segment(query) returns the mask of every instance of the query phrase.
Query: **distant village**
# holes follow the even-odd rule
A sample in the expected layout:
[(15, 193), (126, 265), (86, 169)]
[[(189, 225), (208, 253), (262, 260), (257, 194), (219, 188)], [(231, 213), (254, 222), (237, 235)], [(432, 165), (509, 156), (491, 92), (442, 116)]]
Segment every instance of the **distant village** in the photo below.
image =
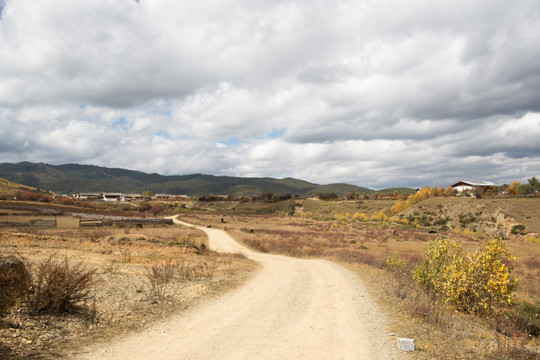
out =
[[(151, 195), (146, 193), (140, 194), (110, 193), (103, 192), (89, 192), (85, 193), (72, 194), (74, 200), (104, 201), (111, 202), (120, 202), (156, 200), (183, 200), (191, 198), (186, 195), (176, 195), (160, 193)], [(479, 196), (480, 194), (495, 193), (501, 195), (507, 195), (507, 186), (500, 186), (493, 182), (481, 181), (460, 181), (447, 187), (455, 196)], [(212, 198), (218, 198), (221, 200), (230, 196), (220, 195), (212, 195)]]
[(142, 194), (135, 194), (113, 193), (95, 192), (90, 193), (82, 193), (74, 194), (73, 197), (76, 200), (97, 200), (113, 202), (118, 201), (133, 201), (156, 200), (165, 200), (182, 199), (186, 199), (190, 197), (183, 195), (161, 194), (148, 195)]

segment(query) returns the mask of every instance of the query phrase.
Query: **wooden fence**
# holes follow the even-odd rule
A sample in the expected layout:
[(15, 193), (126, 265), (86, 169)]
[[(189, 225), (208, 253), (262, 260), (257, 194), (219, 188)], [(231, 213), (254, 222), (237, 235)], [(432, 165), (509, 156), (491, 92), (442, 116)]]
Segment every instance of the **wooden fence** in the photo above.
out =
[(56, 218), (52, 220), (38, 219), (32, 219), (27, 222), (14, 222), (10, 221), (4, 222), (0, 222), (0, 227), (22, 227), (27, 226), (31, 227), (48, 228), (53, 228), (57, 227), (57, 223)]
[(146, 218), (134, 218), (112, 219), (84, 219), (80, 218), (79, 221), (79, 226), (82, 227), (112, 226), (118, 226), (123, 227), (128, 226), (143, 227), (143, 225), (172, 225), (173, 223), (172, 219), (154, 218), (150, 219)]

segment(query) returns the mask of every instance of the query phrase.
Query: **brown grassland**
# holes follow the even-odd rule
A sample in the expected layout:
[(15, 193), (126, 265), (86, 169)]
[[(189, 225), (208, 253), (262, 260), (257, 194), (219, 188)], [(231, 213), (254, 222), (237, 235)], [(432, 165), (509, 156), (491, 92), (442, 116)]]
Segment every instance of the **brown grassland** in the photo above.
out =
[[(517, 259), (512, 275), (522, 278), (516, 294), (519, 300), (540, 306), (540, 220), (540, 199), (481, 199), (442, 197), (425, 200), (397, 214), (391, 219), (376, 219), (381, 210), (388, 209), (396, 202), (389, 200), (322, 201), (311, 199), (299, 199), (274, 203), (240, 201), (163, 203), (166, 215), (179, 214), (186, 222), (225, 229), (238, 241), (258, 251), (307, 258), (326, 258), (344, 265), (359, 276), (391, 318), (389, 332), (394, 336), (415, 338), (417, 350), (406, 357), (418, 359), (540, 359), (538, 335), (530, 336), (525, 327), (512, 317), (482, 317), (461, 312), (439, 300), (428, 297), (412, 280), (411, 269), (422, 257), (429, 241), (441, 234), (463, 243), (464, 251), (474, 250), (484, 239), (502, 235), (511, 252)], [(84, 311), (58, 316), (49, 315), (31, 316), (16, 305), (0, 319), (0, 354), (14, 358), (32, 357), (38, 359), (54, 358), (69, 353), (70, 349), (137, 329), (155, 320), (186, 308), (203, 299), (240, 284), (257, 265), (240, 256), (201, 251), (205, 238), (202, 232), (175, 225), (151, 228), (120, 228), (114, 227), (78, 228), (78, 219), (70, 216), (57, 216), (58, 228), (46, 229), (19, 227), (0, 228), (0, 254), (21, 256), (30, 264), (37, 264), (54, 255), (61, 259), (66, 257), (74, 264), (81, 262), (89, 269), (97, 269), (97, 283)], [(0, 221), (27, 221), (39, 216), (22, 211), (0, 209)], [(409, 265), (400, 271), (389, 269), (387, 260), (392, 254), (407, 260)], [(103, 204), (110, 211), (132, 213), (133, 205)], [(106, 211), (93, 204), (85, 207), (95, 213)], [(171, 272), (171, 281), (163, 281), (163, 272)]]
[[(15, 227), (0, 227), (0, 256), (16, 256), (35, 269), (52, 257), (54, 262), (61, 264), (67, 259), (72, 268), (79, 263), (82, 270), (95, 271), (95, 282), (88, 297), (71, 311), (58, 315), (46, 311), (37, 315), (29, 313), (29, 308), (22, 300), (5, 311), (0, 318), (0, 359), (56, 359), (90, 343), (103, 340), (139, 329), (157, 320), (188, 308), (201, 301), (240, 284), (255, 267), (253, 262), (238, 255), (217, 254), (200, 246), (207, 241), (205, 234), (201, 231), (176, 225), (144, 228), (114, 227), (79, 228), (78, 218), (70, 216), (57, 216), (58, 228), (42, 229), (25, 226)], [(19, 211), (0, 209), (0, 222), (24, 222), (37, 218), (50, 219), (54, 217)]]
[[(514, 317), (481, 317), (460, 312), (443, 302), (427, 297), (412, 280), (411, 266), (421, 260), (427, 243), (438, 235), (435, 231), (463, 244), (464, 251), (472, 251), (485, 239), (500, 235), (506, 237), (505, 244), (517, 258), (512, 275), (522, 280), (516, 294), (519, 300), (536, 304), (536, 324), (540, 324), (540, 244), (529, 240), (538, 238), (540, 219), (540, 199), (480, 199), (443, 197), (428, 199), (397, 215), (394, 221), (362, 221), (353, 214), (362, 212), (369, 218), (395, 202), (374, 200), (322, 202), (315, 200), (297, 200), (296, 216), (285, 216), (286, 204), (274, 209), (278, 215), (249, 215), (238, 206), (211, 210), (204, 214), (185, 214), (186, 221), (222, 228), (230, 232), (237, 240), (258, 251), (301, 257), (323, 257), (340, 263), (357, 273), (392, 317), (392, 327), (389, 331), (401, 337), (416, 338), (417, 350), (411, 357), (421, 359), (540, 359), (538, 335), (532, 337)], [(396, 273), (389, 271), (385, 262), (389, 255), (396, 255), (409, 261), (408, 270)], [(530, 231), (526, 234), (512, 234), (512, 227), (520, 223)], [(409, 223), (405, 224), (399, 221), (409, 218)]]

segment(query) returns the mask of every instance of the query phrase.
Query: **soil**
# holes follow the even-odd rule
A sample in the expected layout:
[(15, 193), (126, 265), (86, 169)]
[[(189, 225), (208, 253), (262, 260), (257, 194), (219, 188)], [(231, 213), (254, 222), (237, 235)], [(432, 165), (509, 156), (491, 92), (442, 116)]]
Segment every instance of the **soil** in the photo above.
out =
[[(23, 259), (27, 267), (34, 267), (52, 256), (61, 263), (67, 258), (71, 265), (81, 263), (86, 270), (96, 269), (97, 284), (92, 289), (91, 296), (72, 313), (57, 315), (44, 313), (34, 316), (29, 314), (22, 299), (0, 316), (0, 359), (56, 359), (64, 357), (81, 347), (147, 328), (156, 321), (187, 310), (208, 298), (212, 298), (241, 284), (257, 266), (253, 262), (241, 256), (222, 254), (202, 250), (201, 245), (206, 243), (206, 235), (201, 231), (178, 225), (140, 229), (136, 228), (105, 228), (83, 229), (72, 226), (67, 219), (59, 217), (59, 223), (67, 224), (66, 227), (50, 229), (20, 228), (0, 228), (0, 255), (5, 256), (13, 255)], [(173, 272), (172, 280), (155, 288), (151, 285), (152, 268), (169, 264)]]
[(199, 227), (208, 234), (210, 247), (215, 250), (242, 254), (260, 263), (261, 267), (245, 285), (217, 299), (208, 301), (192, 311), (169, 319), (139, 333), (130, 335), (105, 347), (101, 345), (92, 347), (75, 358), (80, 359), (276, 359), (282, 358), (325, 359), (393, 359), (399, 357), (392, 338), (389, 334), (384, 317), (369, 296), (361, 282), (354, 274), (334, 263), (323, 260), (309, 260), (256, 253), (238, 244), (224, 231), (219, 229)]
[[(525, 225), (525, 234), (540, 234), (540, 198), (479, 198), (457, 197), (437, 197), (428, 199), (406, 210), (401, 215), (405, 217), (413, 216), (420, 217), (424, 216), (433, 218), (431, 227), (438, 227), (432, 223), (442, 218), (448, 219), (447, 226), (452, 227), (463, 227), (479, 229), (491, 235), (502, 236), (508, 238), (512, 237), (512, 228), (516, 225)], [(472, 219), (469, 223), (460, 222), (460, 218), (465, 219)]]

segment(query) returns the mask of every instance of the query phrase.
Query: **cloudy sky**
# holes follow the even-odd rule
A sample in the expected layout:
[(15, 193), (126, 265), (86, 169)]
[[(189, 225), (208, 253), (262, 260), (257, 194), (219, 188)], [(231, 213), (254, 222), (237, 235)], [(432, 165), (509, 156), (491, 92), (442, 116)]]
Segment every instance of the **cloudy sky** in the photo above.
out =
[(218, 1), (150, 0), (0, 0), (0, 162), (82, 163), (177, 175), (196, 173), (250, 177), (294, 177), (318, 183), (345, 182), (375, 188), (391, 186), (446, 186), (461, 179), (506, 182), (540, 176), (540, 2), (536, 0), (222, 0)]

